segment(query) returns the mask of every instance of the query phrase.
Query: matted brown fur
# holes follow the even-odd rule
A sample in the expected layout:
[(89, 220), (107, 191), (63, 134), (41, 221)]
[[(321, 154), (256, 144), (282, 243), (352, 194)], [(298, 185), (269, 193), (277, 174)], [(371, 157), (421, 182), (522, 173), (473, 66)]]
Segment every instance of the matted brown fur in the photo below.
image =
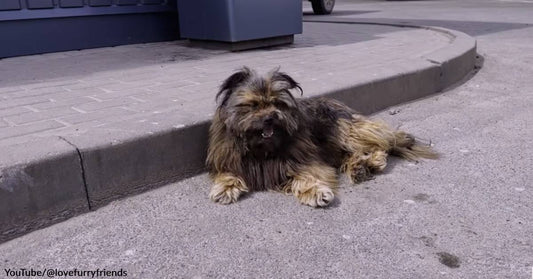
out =
[(334, 198), (339, 171), (346, 173), (354, 183), (368, 179), (375, 173), (382, 171), (386, 166), (388, 154), (396, 155), (412, 161), (421, 158), (435, 159), (439, 156), (429, 146), (421, 145), (410, 135), (402, 131), (393, 131), (385, 123), (368, 119), (358, 114), (340, 102), (330, 99), (295, 99), (290, 91), (301, 90), (299, 84), (286, 74), (275, 69), (263, 77), (245, 67), (224, 81), (217, 96), (218, 106), (211, 125), (207, 161), (210, 175), (214, 182), (209, 195), (213, 201), (225, 204), (235, 202), (244, 192), (267, 190), (285, 191), (293, 194), (301, 203), (315, 207), (327, 206)]

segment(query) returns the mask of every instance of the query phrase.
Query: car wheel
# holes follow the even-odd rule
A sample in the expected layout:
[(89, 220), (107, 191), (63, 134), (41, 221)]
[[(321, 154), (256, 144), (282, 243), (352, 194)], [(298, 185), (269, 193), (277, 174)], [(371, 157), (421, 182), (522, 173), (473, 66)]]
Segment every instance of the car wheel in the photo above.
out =
[(335, 4), (335, 0), (311, 0), (313, 12), (320, 15), (329, 14), (332, 12)]

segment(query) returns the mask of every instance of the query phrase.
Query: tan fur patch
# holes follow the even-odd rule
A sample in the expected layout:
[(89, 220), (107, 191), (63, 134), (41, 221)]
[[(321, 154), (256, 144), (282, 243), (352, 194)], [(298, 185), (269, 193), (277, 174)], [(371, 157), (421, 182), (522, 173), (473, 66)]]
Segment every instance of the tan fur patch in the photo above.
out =
[(345, 172), (351, 179), (355, 183), (369, 179), (373, 173), (382, 171), (386, 168), (388, 154), (392, 153), (406, 159), (413, 160), (420, 158), (437, 159), (439, 155), (428, 146), (423, 146), (416, 142), (412, 136), (402, 131), (394, 131), (386, 124), (382, 122), (370, 120), (358, 115), (353, 115), (353, 120), (341, 119), (338, 122), (340, 135), (339, 140), (341, 144), (350, 154), (344, 161), (341, 167), (341, 171)]
[(210, 134), (208, 151), (208, 155), (206, 161), (208, 165), (212, 166), (213, 171), (220, 173), (235, 169), (240, 166), (241, 160), (240, 155), (234, 152), (236, 149), (234, 139), (227, 139), (226, 134), (226, 127), (220, 119), (220, 111), (217, 111), (214, 117), (213, 122), (210, 128)]
[(339, 119), (338, 123), (339, 125), (340, 139), (341, 143), (347, 150), (356, 151), (369, 152), (373, 150), (380, 150), (387, 151), (391, 149), (394, 144), (394, 132), (385, 124), (381, 122), (367, 120), (358, 116), (354, 116), (355, 120)]
[(212, 201), (221, 203), (222, 204), (227, 204), (236, 202), (240, 195), (245, 192), (248, 192), (248, 188), (246, 186), (244, 182), (241, 178), (237, 177), (230, 173), (223, 173), (217, 174), (214, 178), (214, 183), (210, 190), (209, 197)]
[(337, 185), (337, 176), (334, 168), (328, 166), (323, 164), (316, 163), (306, 166), (304, 166), (295, 173), (288, 174), (293, 177), (292, 178), (287, 185), (286, 190), (290, 190), (299, 201), (303, 204), (315, 207), (324, 207), (328, 205), (333, 201)]

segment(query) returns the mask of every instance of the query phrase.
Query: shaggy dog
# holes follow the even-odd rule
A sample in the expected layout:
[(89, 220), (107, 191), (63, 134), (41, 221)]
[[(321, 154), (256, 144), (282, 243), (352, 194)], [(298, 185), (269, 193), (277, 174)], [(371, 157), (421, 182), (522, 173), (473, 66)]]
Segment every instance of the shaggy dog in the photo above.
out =
[(217, 95), (218, 106), (211, 125), (207, 161), (207, 165), (214, 183), (210, 190), (209, 196), (211, 200), (223, 204), (235, 203), (242, 194), (251, 191), (274, 190), (292, 193), (301, 203), (314, 207), (325, 207), (333, 201), (338, 180), (339, 171), (347, 174), (354, 184), (368, 179), (385, 168), (388, 154), (396, 155), (413, 161), (418, 158), (437, 158), (437, 154), (428, 146), (420, 144), (410, 135), (402, 131), (391, 130), (386, 124), (368, 119), (338, 101), (323, 98), (313, 99), (295, 99), (290, 91), (303, 91), (298, 83), (287, 74), (274, 69), (264, 77), (245, 67), (224, 80)]

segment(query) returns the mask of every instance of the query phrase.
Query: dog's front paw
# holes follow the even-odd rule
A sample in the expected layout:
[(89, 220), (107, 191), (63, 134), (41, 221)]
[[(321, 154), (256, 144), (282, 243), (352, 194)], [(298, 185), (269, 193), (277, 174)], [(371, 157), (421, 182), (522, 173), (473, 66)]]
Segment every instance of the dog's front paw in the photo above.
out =
[(241, 191), (235, 187), (229, 186), (224, 186), (219, 184), (215, 184), (211, 189), (209, 194), (209, 198), (213, 201), (222, 204), (228, 204), (236, 202), (238, 198), (241, 194)]
[(248, 191), (248, 190), (241, 179), (230, 174), (223, 174), (215, 177), (215, 184), (210, 188), (209, 198), (213, 201), (222, 204), (228, 204), (236, 202), (241, 194)]
[(313, 207), (325, 207), (331, 204), (334, 199), (334, 193), (332, 189), (326, 186), (318, 186), (312, 188), (305, 192), (301, 193), (299, 192), (295, 193), (297, 197), (301, 203)]
[(318, 207), (325, 207), (329, 205), (334, 199), (334, 195), (333, 191), (329, 188), (327, 187), (322, 187), (317, 190), (317, 199), (316, 197)]

